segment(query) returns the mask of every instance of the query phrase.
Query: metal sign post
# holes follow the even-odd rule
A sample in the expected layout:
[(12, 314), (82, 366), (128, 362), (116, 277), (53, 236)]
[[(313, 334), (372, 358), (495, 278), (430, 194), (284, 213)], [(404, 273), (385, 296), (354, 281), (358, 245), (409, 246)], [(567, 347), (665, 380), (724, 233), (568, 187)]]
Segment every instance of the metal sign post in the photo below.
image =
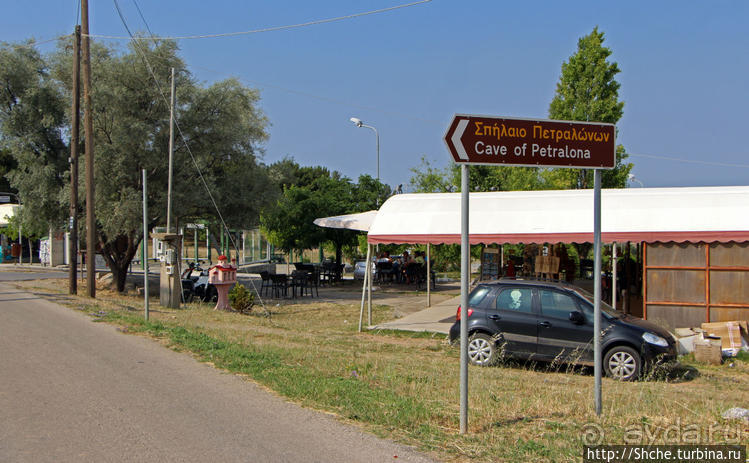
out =
[(143, 193), (143, 246), (144, 280), (145, 320), (149, 321), (149, 286), (148, 247), (148, 238), (147, 207), (147, 187), (146, 170), (142, 169)]
[(468, 165), (464, 164), (461, 168), (461, 312), (460, 335), (460, 434), (467, 434), (468, 408), (468, 355), (467, 351), (468, 343), (468, 294), (470, 274), (470, 253), (469, 230), (469, 176)]
[(593, 339), (594, 353), (594, 368), (595, 388), (594, 397), (596, 414), (600, 416), (602, 409), (602, 399), (601, 388), (602, 374), (601, 341), (601, 270), (601, 175), (601, 169), (595, 169), (594, 172), (594, 335)]
[(594, 169), (594, 251), (595, 255), (594, 272), (594, 337), (595, 379), (595, 409), (597, 414), (601, 414), (601, 350), (600, 314), (601, 280), (601, 169), (613, 169), (615, 165), (615, 128), (614, 124), (568, 121), (511, 118), (461, 114), (456, 114), (443, 138), (455, 163), (461, 164), (461, 280), (460, 411), (460, 433), (467, 433), (468, 345), (467, 321), (470, 268), (468, 165), (473, 164), (576, 168)]

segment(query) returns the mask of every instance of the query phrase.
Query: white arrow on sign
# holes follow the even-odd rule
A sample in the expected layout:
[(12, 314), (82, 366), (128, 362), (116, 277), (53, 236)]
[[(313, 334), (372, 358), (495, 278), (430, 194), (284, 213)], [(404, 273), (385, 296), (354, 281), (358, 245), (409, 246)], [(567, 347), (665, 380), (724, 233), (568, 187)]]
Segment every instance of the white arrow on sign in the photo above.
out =
[(457, 152), (459, 158), (467, 161), (469, 158), (465, 149), (461, 141), (461, 138), (469, 122), (469, 119), (461, 119), (457, 125), (454, 133), (451, 140)]

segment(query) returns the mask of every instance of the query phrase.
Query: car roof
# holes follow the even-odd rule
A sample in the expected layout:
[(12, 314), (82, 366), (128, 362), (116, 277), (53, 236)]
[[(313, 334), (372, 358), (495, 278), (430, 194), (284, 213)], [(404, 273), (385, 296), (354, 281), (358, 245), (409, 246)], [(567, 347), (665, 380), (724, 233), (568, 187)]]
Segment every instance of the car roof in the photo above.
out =
[(561, 289), (577, 289), (578, 287), (567, 282), (555, 280), (542, 280), (515, 278), (499, 278), (501, 279), (479, 282), (478, 285), (497, 286), (522, 286), (545, 287), (553, 287)]

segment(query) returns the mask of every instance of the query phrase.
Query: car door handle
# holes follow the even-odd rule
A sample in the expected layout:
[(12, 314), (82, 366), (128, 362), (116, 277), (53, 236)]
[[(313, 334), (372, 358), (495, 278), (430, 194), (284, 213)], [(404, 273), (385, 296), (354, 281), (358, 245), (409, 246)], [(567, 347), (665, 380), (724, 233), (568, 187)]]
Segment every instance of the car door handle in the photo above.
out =
[(488, 318), (492, 320), (500, 320), (502, 316), (494, 314), (493, 315), (489, 315)]
[(539, 326), (547, 328), (550, 328), (552, 326), (550, 322), (546, 321), (542, 321), (544, 322), (539, 322)]

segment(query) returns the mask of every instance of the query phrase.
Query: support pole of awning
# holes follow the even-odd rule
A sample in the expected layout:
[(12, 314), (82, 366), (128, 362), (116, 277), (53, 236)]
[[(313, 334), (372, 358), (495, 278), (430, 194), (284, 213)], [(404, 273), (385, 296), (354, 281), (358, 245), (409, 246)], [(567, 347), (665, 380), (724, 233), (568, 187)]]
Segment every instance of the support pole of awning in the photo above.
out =
[(612, 250), (612, 284), (611, 282), (612, 295), (611, 304), (614, 309), (616, 309), (617, 299), (617, 243), (613, 241)]
[(427, 251), (426, 268), (427, 290), (427, 307), (431, 307), (431, 267), (430, 244), (431, 243), (427, 243)]
[(371, 252), (371, 245), (368, 244), (368, 249), (367, 268), (369, 276), (367, 280), (368, 284), (368, 297), (367, 295), (368, 303), (368, 326), (372, 326), (372, 282), (373, 278), (371, 261), (370, 256), (374, 257)]
[[(362, 293), (360, 313), (358, 329), (359, 332), (362, 332), (363, 317), (364, 309), (365, 295), (367, 287), (370, 269), (369, 263), (370, 259), (370, 253), (371, 247), (369, 243), (367, 243), (367, 248), (366, 267), (362, 289)], [(371, 319), (370, 322), (371, 325)]]

